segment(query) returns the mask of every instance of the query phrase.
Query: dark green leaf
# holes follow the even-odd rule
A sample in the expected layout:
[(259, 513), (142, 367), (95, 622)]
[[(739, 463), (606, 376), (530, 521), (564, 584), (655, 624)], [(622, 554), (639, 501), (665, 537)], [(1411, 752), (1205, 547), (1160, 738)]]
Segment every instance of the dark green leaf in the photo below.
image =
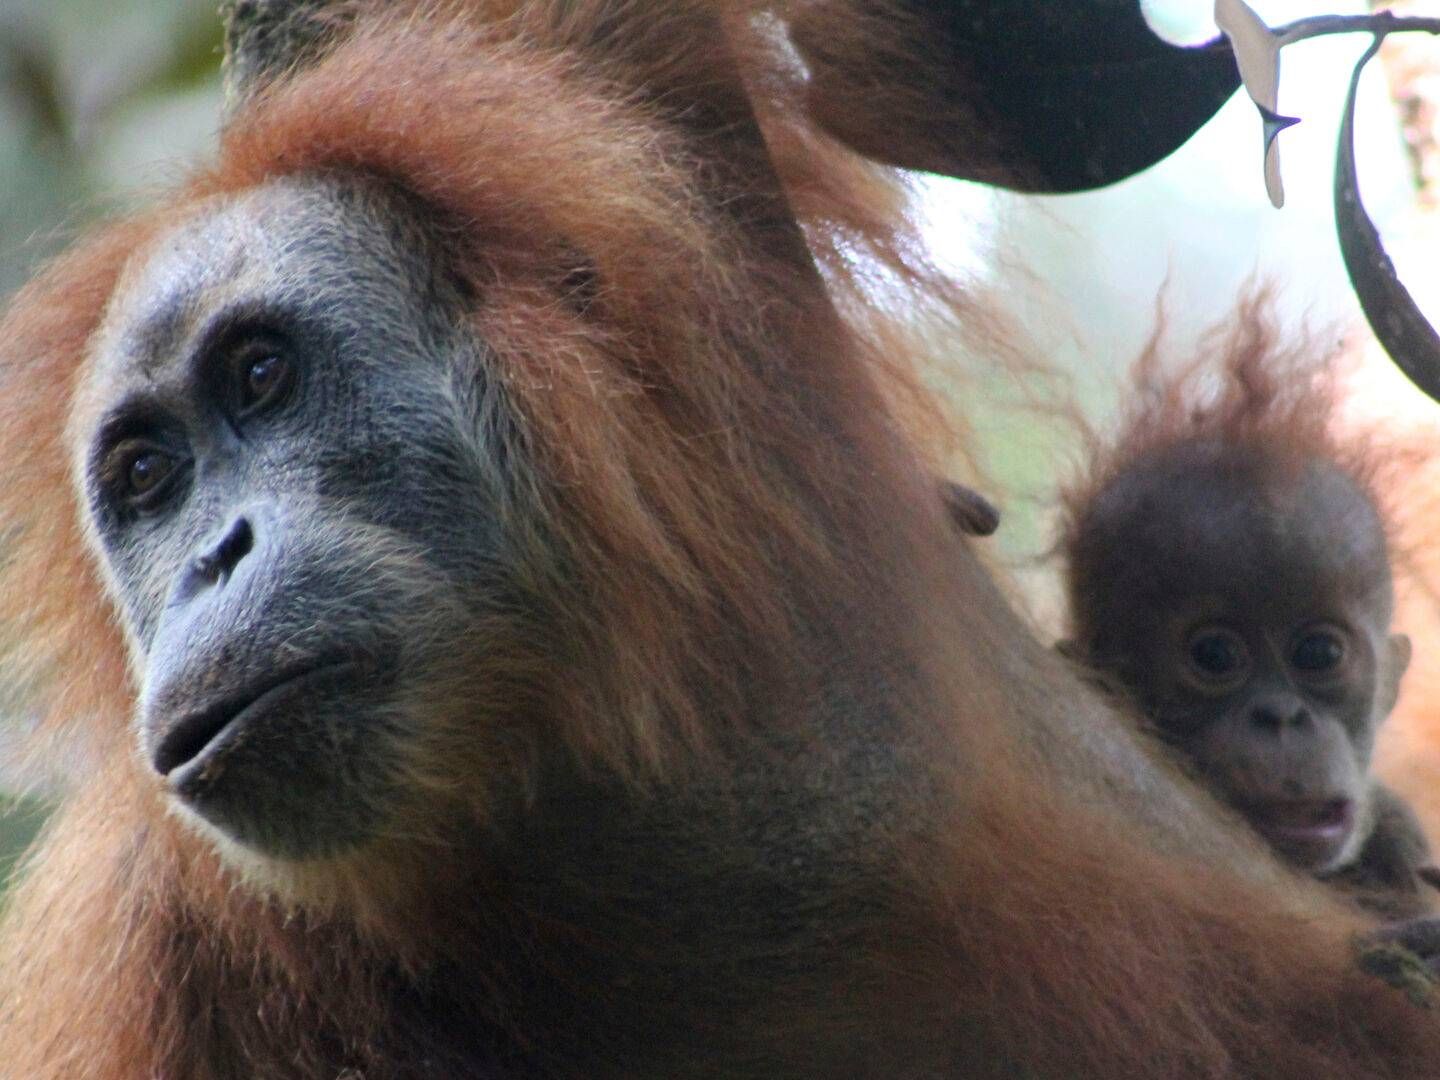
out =
[[(1241, 79), (1227, 42), (1192, 48), (1173, 47), (1154, 34), (1141, 16), (1138, 0), (903, 0), (901, 17), (924, 51), (908, 68), (898, 62), (858, 71), (827, 70), (827, 42), (798, 35), (799, 47), (819, 73), (815, 84), (823, 97), (816, 110), (833, 132), (867, 155), (892, 164), (994, 183), (1021, 191), (1053, 193), (1082, 191), (1115, 183), (1167, 157), (1197, 131), (1238, 88)], [(923, 89), (887, 98), (886, 84)], [(852, 0), (863, 16), (870, 0)]]
[(1431, 398), (1440, 401), (1440, 337), (1424, 317), (1405, 286), (1400, 282), (1380, 237), (1361, 200), (1356, 169), (1353, 133), (1356, 96), (1361, 72), (1380, 47), (1383, 37), (1378, 35), (1354, 68), (1342, 118), (1334, 188), (1335, 217), (1341, 252), (1360, 305), (1376, 337), (1402, 371)]

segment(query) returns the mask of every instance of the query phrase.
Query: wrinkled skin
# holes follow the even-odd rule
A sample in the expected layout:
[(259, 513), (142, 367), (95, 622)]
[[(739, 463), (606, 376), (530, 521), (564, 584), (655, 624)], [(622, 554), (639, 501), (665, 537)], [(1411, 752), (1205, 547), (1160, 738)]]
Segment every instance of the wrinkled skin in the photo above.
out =
[[(469, 627), (504, 598), (495, 508), (501, 481), (473, 445), (478, 359), (410, 282), (422, 280), (426, 243), (374, 186), (282, 185), (195, 220), (127, 283), (125, 301), (101, 332), (77, 441), (92, 530), (124, 617), (140, 692), (138, 746), (185, 814), (243, 850), (291, 859), (336, 855), (367, 841), (392, 818), (396, 768), (443, 718), (434, 714)], [(324, 224), (339, 213), (358, 227), (343, 233)], [(417, 688), (425, 686), (426, 718), (416, 716)], [(349, 312), (381, 312), (359, 326)]]

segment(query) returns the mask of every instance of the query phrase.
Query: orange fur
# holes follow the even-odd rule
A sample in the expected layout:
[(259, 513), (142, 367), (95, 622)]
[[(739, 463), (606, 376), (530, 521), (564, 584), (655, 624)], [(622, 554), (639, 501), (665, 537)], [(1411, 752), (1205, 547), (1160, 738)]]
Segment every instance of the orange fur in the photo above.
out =
[[(1133, 467), (1135, 462), (1192, 439), (1257, 448), (1280, 469), (1300, 468), (1317, 459), (1335, 464), (1380, 508), (1383, 479), (1410, 464), (1414, 457), (1395, 444), (1342, 438), (1334, 426), (1339, 403), (1337, 356), (1302, 336), (1288, 341), (1275, 320), (1270, 289), (1261, 289), (1242, 299), (1235, 314), (1210, 330), (1192, 355), (1176, 366), (1167, 359), (1163, 317), (1131, 371), (1129, 393), (1115, 422), (1118, 438), (1105, 439), (1093, 430), (1083, 431), (1089, 459), (1062, 494), (1067, 535), (1076, 528), (1076, 518), (1117, 475)], [(1394, 532), (1387, 515), (1382, 513), (1388, 532)]]
[[(231, 123), (219, 158), (156, 211), (102, 233), (35, 283), (0, 327), (5, 383), (0, 399), (0, 506), (7, 543), (0, 614), (31, 677), (42, 756), (61, 738), (89, 747), (68, 799), (32, 858), (0, 946), (0, 1068), (31, 1080), (270, 1076), (1196, 1076), (1404, 1077), (1440, 1072), (1440, 1025), (1354, 965), (1348, 940), (1362, 925), (1318, 891), (1284, 876), (1249, 839), (1217, 820), (1026, 633), (941, 512), (927, 449), (943, 437), (916, 384), (903, 316), (861, 301), (877, 266), (943, 309), (956, 300), (915, 254), (893, 189), (804, 130), (798, 78), (748, 10), (570, 0), (447, 13), (424, 5), (369, 20), (325, 62), (268, 93)], [(389, 846), (349, 869), (348, 902), (295, 908), (232, 877), (209, 848), (165, 816), (157, 782), (125, 746), (132, 696), (115, 619), (81, 543), (62, 437), (87, 343), (128, 256), (189, 208), (281, 175), (357, 169), (412, 192), (441, 231), (536, 468), (503, 516), (532, 524), (533, 595), (564, 627), (518, 705), (517, 740), (566, 746), (608, 785), (599, 806), (683, 807), (691, 786), (725, 789), (728, 773), (807, 764), (795, 801), (834, 799), (848, 761), (827, 740), (863, 714), (883, 716), (910, 772), (849, 793), (860, 815), (905, 804), (861, 851), (843, 851), (830, 891), (807, 899), (805, 946), (710, 935), (735, 897), (707, 892), (708, 874), (765, 861), (752, 848), (664, 852), (687, 872), (653, 912), (633, 908), (628, 847), (563, 872), (558, 899), (476, 851)], [(583, 316), (557, 302), (577, 251), (595, 268), (599, 291)], [(584, 853), (589, 820), (517, 842)], [(493, 1060), (454, 1058), (478, 1030), (493, 1037)], [(770, 147), (759, 141), (730, 59), (744, 72)], [(487, 826), (479, 793), (464, 791), (477, 837)], [(798, 892), (815, 866), (786, 868)]]

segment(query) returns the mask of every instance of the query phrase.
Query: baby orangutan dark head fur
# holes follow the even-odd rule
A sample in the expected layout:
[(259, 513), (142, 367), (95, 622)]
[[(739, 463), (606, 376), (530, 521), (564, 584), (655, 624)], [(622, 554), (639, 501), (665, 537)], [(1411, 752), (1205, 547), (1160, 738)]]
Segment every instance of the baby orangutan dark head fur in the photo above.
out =
[(1326, 427), (1333, 414), (1333, 380), (1300, 352), (1279, 351), (1259, 299), (1248, 301), (1219, 358), (1205, 354), (1167, 382), (1157, 374), (1154, 344), (1139, 363), (1139, 401), (1116, 444), (1098, 455), (1089, 482), (1068, 495), (1070, 517), (1064, 542), (1073, 625), (1068, 649), (1135, 700), (1158, 734), (1289, 863), (1323, 876), (1372, 860), (1377, 824), (1399, 814), (1423, 857), (1423, 843), (1405, 808), (1368, 778), (1376, 730), (1393, 706), (1411, 653), (1407, 637), (1389, 634), (1394, 601), (1385, 523), (1372, 487), (1375, 459), (1333, 440)]

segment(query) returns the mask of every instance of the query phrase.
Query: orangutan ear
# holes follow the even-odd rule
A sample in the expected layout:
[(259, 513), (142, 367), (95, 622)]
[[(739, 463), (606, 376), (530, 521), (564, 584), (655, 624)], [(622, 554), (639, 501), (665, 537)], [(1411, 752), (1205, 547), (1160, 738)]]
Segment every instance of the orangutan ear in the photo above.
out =
[(1025, 0), (822, 0), (806, 7), (792, 28), (792, 38), (811, 71), (811, 112), (824, 128), (864, 155), (889, 164), (987, 182), (1029, 192), (1059, 193), (1087, 190), (1117, 182), (1165, 158), (1197, 131), (1241, 85), (1235, 58), (1225, 40), (1195, 48), (1174, 47), (1156, 36), (1143, 19), (1138, 0), (1065, 0), (1064, 4)]
[(1398, 699), (1401, 683), (1410, 663), (1412, 655), (1412, 644), (1407, 634), (1395, 634), (1390, 637), (1382, 651), (1377, 690), (1377, 706), (1376, 715), (1382, 719), (1392, 711)]

